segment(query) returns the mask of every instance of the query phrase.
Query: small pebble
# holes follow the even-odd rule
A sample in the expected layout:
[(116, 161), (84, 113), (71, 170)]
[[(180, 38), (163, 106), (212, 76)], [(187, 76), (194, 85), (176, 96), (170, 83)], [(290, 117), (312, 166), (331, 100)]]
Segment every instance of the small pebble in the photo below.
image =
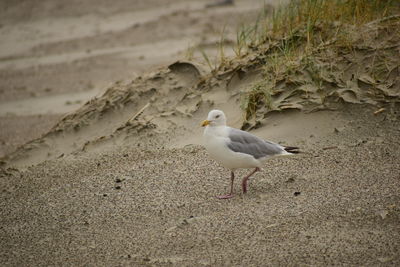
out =
[(294, 177), (290, 177), (286, 182), (289, 183), (291, 183), (295, 181)]

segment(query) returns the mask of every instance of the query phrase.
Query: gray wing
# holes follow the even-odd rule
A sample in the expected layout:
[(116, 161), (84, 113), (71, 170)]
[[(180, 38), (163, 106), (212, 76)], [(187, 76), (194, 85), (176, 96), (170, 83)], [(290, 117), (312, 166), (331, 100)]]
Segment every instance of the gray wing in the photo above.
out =
[(228, 136), (230, 140), (227, 144), (228, 148), (235, 152), (245, 153), (250, 155), (257, 159), (268, 156), (272, 156), (281, 154), (284, 150), (282, 146), (262, 139), (247, 132), (239, 130), (234, 128), (230, 128)]

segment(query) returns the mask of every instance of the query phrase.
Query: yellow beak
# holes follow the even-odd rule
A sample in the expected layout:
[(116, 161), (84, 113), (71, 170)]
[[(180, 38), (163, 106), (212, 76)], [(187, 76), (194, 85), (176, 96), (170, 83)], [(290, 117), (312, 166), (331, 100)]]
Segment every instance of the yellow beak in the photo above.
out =
[(208, 120), (204, 120), (201, 125), (203, 127), (204, 127), (210, 124), (210, 121)]

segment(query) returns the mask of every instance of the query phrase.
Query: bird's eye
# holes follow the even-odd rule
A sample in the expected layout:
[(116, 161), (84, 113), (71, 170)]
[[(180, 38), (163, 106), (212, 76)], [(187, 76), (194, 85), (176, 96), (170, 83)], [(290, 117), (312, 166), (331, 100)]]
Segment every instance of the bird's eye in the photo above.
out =
[(216, 115), (215, 118), (219, 118), (220, 116), (221, 115)]

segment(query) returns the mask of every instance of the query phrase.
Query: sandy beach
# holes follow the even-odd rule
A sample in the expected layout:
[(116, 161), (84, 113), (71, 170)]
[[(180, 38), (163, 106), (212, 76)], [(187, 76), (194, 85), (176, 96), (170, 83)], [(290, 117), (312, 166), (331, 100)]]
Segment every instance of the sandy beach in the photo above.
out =
[[(360, 75), (357, 89), (337, 90), (329, 96), (339, 98), (323, 107), (301, 108), (296, 94), (290, 92), (292, 106), (279, 94), (274, 98), (278, 111), (258, 113), (254, 121), (246, 122), (240, 102), (240, 92), (255, 83), (261, 76), (257, 59), (244, 57), (223, 70), (211, 74), (199, 50), (218, 56), (216, 42), (221, 41), (221, 30), (225, 30), (227, 47), (234, 42), (237, 26), (252, 21), (262, 6), (272, 9), (276, 1), (237, 1), (232, 5), (206, 7), (211, 1), (119, 1), (112, 6), (106, 1), (46, 1), (40, 3), (4, 1), (1, 5), (0, 32), (4, 38), (0, 45), (0, 166), (0, 266), (343, 266), (400, 266), (400, 143), (399, 66), (394, 64), (388, 76), (394, 87), (384, 88), (388, 102), (378, 102), (382, 97), (360, 93), (369, 81)], [(240, 180), (251, 170), (238, 170), (234, 186), (236, 197), (222, 201), (214, 197), (229, 191), (230, 172), (211, 159), (203, 147), (201, 122), (214, 107), (224, 110), (230, 126), (240, 128), (246, 126), (251, 133), (280, 144), (298, 146), (302, 152), (296, 156), (271, 158), (250, 180), (247, 194), (241, 193)], [(375, 39), (384, 45), (396, 43), (400, 37), (386, 32)], [(353, 58), (361, 58), (366, 52), (362, 51)], [(369, 64), (359, 59), (361, 67)]]

